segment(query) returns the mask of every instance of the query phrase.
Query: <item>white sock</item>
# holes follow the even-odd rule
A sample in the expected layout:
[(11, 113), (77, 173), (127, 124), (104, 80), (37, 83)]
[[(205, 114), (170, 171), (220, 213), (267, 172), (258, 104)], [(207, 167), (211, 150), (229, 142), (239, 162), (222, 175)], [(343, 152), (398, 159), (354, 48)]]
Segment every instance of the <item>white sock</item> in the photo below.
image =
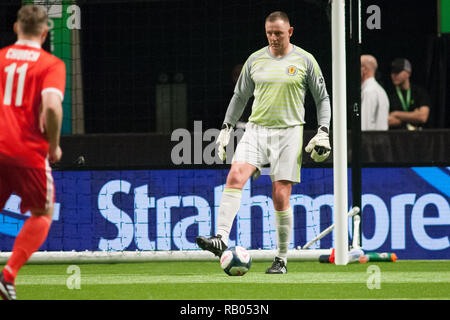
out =
[(219, 209), (218, 219), (217, 226), (217, 230), (216, 234), (222, 236), (222, 240), (227, 246), (228, 244), (229, 236), (235, 216), (239, 210), (240, 205), (241, 201), (242, 190), (238, 189), (228, 188), (224, 188)]
[(293, 212), (292, 207), (284, 211), (275, 211), (275, 224), (277, 232), (278, 250), (278, 257), (284, 260), (285, 263), (287, 263), (287, 255), (290, 243), (291, 238), (291, 234), (293, 226)]

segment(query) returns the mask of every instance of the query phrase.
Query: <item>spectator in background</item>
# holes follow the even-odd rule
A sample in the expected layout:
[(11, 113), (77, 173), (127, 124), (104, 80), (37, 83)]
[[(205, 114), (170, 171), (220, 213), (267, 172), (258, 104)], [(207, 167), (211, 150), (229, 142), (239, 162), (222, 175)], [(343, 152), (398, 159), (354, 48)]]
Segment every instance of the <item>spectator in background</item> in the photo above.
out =
[(388, 96), (382, 86), (375, 80), (375, 73), (378, 67), (377, 60), (372, 55), (362, 55), (361, 58), (361, 131), (377, 130), (379, 131), (388, 129), (389, 101)]
[(390, 104), (389, 127), (395, 129), (403, 129), (414, 130), (421, 129), (427, 123), (430, 111), (430, 99), (428, 94), (425, 89), (417, 85), (411, 83), (410, 78), (412, 70), (410, 62), (406, 59), (402, 58), (397, 58), (392, 63), (391, 77), (394, 87), (394, 91), (390, 96)]

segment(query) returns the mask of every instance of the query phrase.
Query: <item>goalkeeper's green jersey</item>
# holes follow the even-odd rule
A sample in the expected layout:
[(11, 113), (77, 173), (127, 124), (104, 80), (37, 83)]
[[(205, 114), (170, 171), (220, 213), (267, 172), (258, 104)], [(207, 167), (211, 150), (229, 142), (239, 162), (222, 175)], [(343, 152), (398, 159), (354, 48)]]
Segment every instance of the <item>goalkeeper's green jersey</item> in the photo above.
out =
[(267, 46), (253, 53), (245, 63), (235, 87), (234, 94), (228, 107), (224, 122), (235, 125), (241, 116), (249, 99), (253, 94), (254, 100), (249, 121), (264, 126), (272, 128), (282, 128), (305, 124), (305, 111), (304, 104), (306, 91), (309, 89), (316, 104), (318, 124), (329, 127), (331, 112), (329, 98), (319, 65), (313, 55), (294, 45), (292, 50), (286, 55), (280, 58), (273, 57)]

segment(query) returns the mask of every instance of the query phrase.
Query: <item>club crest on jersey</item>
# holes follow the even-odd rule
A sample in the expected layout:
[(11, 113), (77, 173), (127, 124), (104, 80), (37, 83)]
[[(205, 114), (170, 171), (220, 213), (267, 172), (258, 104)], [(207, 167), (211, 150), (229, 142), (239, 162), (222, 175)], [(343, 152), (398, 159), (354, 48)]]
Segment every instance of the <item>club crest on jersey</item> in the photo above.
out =
[(298, 68), (296, 66), (290, 65), (289, 67), (288, 65), (287, 71), (288, 75), (293, 76), (295, 76), (298, 72)]

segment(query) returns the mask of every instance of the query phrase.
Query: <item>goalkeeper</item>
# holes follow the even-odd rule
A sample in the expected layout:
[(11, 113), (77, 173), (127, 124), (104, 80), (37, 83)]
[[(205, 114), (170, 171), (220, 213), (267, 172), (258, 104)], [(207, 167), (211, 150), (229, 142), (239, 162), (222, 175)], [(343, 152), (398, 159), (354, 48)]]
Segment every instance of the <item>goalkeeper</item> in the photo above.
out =
[(228, 143), (231, 131), (242, 114), (248, 100), (253, 94), (254, 98), (252, 110), (245, 132), (236, 149), (220, 203), (216, 236), (209, 238), (199, 236), (196, 241), (200, 248), (207, 250), (220, 257), (227, 247), (230, 231), (235, 217), (240, 207), (241, 194), (243, 187), (250, 176), (258, 177), (264, 165), (270, 164), (270, 174), (272, 182), (272, 196), (275, 213), (278, 253), (273, 262), (266, 272), (270, 274), (282, 274), (287, 272), (287, 255), (293, 227), (293, 211), (290, 205), (290, 198), (293, 184), (300, 182), (300, 172), (302, 156), (304, 113), (304, 101), (307, 88), (311, 91), (317, 108), (318, 129), (317, 133), (305, 148), (315, 162), (322, 162), (329, 156), (331, 149), (329, 141), (329, 127), (331, 112), (329, 98), (321, 71), (314, 57), (304, 50), (290, 43), (293, 31), (286, 13), (278, 11), (272, 13), (266, 18), (265, 27), (268, 45), (250, 55), (243, 67), (226, 113), (222, 129), (217, 140), (219, 157), (224, 161), (226, 156), (225, 148)]

